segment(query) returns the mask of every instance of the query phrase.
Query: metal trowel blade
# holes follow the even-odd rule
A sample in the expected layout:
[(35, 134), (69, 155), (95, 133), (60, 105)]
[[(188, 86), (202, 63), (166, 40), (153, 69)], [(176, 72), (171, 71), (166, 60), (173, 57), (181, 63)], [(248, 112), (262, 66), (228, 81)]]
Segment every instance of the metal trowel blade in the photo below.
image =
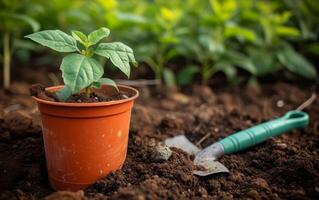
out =
[(196, 154), (198, 154), (201, 150), (191, 142), (183, 135), (179, 135), (174, 137), (165, 140), (165, 144), (169, 147), (173, 147), (181, 149), (191, 155), (195, 155), (195, 157), (194, 164), (199, 167), (195, 171), (194, 169), (193, 174), (200, 176), (207, 176), (212, 174), (221, 173), (229, 173), (229, 170), (221, 163), (217, 161), (213, 158), (204, 158), (196, 159)]
[(178, 148), (184, 151), (190, 155), (195, 155), (202, 150), (200, 149), (191, 142), (183, 135), (179, 135), (171, 138), (167, 138), (165, 141), (165, 144), (169, 147), (173, 147)]
[(221, 173), (230, 173), (228, 169), (221, 163), (215, 160), (205, 159), (207, 160), (202, 160), (199, 162), (194, 162), (195, 165), (198, 166), (198, 169), (194, 170), (193, 173), (194, 174), (200, 176), (207, 176), (212, 174)]

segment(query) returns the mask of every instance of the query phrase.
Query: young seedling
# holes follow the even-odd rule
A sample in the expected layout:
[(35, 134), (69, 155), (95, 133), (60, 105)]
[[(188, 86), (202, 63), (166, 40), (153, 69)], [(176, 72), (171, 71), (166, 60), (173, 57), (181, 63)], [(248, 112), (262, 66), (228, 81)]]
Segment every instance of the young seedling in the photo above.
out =
[(112, 79), (106, 78), (102, 78), (104, 71), (103, 66), (95, 59), (92, 57), (96, 54), (107, 58), (128, 77), (130, 76), (130, 62), (137, 66), (132, 49), (126, 45), (120, 42), (104, 43), (98, 43), (104, 38), (109, 36), (110, 30), (104, 27), (94, 31), (87, 35), (79, 31), (72, 31), (72, 36), (65, 33), (59, 30), (47, 30), (38, 32), (25, 36), (26, 37), (42, 45), (50, 48), (59, 52), (72, 53), (63, 58), (60, 68), (65, 86), (63, 89), (56, 93), (57, 96), (60, 101), (65, 101), (71, 95), (79, 92), (85, 89), (86, 96), (90, 97), (92, 87), (99, 88), (104, 84), (112, 86), (118, 90), (116, 83)]

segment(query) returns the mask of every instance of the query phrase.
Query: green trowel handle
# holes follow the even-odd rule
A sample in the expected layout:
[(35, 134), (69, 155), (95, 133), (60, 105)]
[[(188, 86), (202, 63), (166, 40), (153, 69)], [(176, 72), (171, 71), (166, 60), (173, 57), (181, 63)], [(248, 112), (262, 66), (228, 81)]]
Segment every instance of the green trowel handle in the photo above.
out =
[(245, 149), (260, 143), (266, 140), (271, 137), (279, 135), (287, 131), (289, 131), (295, 128), (302, 128), (307, 126), (309, 122), (309, 117), (307, 113), (299, 111), (288, 111), (284, 116), (277, 119), (266, 122), (261, 124), (242, 131), (236, 133), (225, 138), (218, 142), (223, 146), (224, 150), (224, 154), (229, 154), (237, 152)]

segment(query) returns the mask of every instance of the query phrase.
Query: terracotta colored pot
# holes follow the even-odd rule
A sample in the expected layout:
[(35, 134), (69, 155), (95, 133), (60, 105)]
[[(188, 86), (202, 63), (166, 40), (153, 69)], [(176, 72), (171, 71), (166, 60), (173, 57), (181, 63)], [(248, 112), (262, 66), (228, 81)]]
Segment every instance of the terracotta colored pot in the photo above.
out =
[[(134, 95), (127, 99), (107, 102), (93, 103), (71, 103), (51, 102), (34, 97), (38, 104), (42, 120), (42, 126), (45, 150), (49, 179), (52, 188), (59, 190), (69, 190), (74, 191), (85, 188), (99, 179), (120, 168), (123, 164), (126, 157), (130, 119), (134, 100), (139, 96), (138, 90), (125, 86), (119, 86), (119, 90), (129, 92)], [(114, 92), (112, 88), (104, 85), (101, 89), (105, 92)], [(48, 87), (47, 90), (56, 91), (64, 86)]]

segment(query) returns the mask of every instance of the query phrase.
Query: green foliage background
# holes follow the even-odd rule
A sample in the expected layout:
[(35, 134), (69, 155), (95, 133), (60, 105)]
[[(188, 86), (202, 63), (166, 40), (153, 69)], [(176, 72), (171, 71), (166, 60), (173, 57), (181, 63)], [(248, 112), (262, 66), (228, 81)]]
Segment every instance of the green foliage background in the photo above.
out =
[[(110, 40), (122, 41), (132, 47), (139, 62), (145, 63), (153, 70), (155, 78), (164, 80), (167, 85), (182, 84), (187, 84), (192, 81), (195, 75), (200, 75), (202, 82), (207, 84), (218, 71), (224, 73), (228, 80), (232, 82), (238, 81), (238, 71), (244, 71), (252, 79), (261, 76), (282, 74), (291, 78), (298, 76), (308, 79), (318, 81), (314, 58), (319, 55), (319, 44), (318, 40), (319, 26), (319, 1), (307, 0), (176, 0), (172, 1), (162, 0), (74, 0), (70, 1), (62, 0), (9, 0), (2, 0), (0, 8), (0, 17), (6, 21), (1, 29), (1, 34), (7, 29), (14, 38), (12, 42), (14, 49), (25, 49), (24, 56), (37, 47), (22, 39), (21, 35), (29, 33), (39, 24), (42, 30), (49, 29), (61, 29), (66, 31), (77, 30), (87, 33), (99, 27), (107, 27), (112, 30)], [(18, 22), (6, 18), (15, 14), (29, 17)], [(183, 64), (175, 68), (170, 68), (170, 63)]]

